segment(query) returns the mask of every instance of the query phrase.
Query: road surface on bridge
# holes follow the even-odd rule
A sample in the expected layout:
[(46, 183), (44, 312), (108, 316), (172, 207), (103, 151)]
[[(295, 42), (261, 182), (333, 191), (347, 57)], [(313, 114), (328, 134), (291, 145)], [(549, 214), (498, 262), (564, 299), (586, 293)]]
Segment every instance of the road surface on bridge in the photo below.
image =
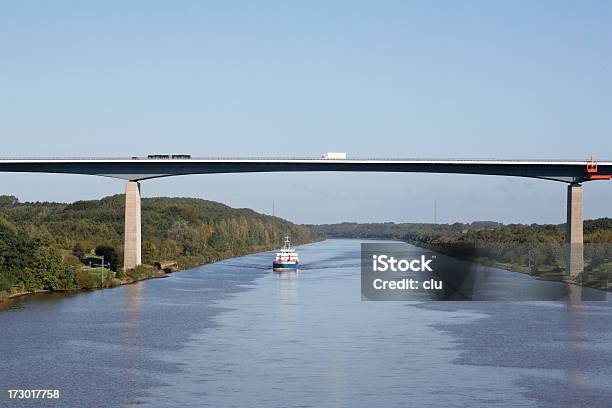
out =
[(570, 183), (588, 181), (593, 174), (587, 173), (587, 167), (595, 165), (596, 174), (603, 177), (612, 175), (612, 161), (595, 162), (587, 160), (505, 160), (483, 159), (362, 159), (282, 158), (216, 158), (158, 159), (133, 157), (135, 158), (10, 158), (0, 159), (0, 172), (62, 173), (105, 176), (134, 181), (181, 175), (225, 173), (334, 171), (363, 172), (395, 172), (418, 173), (473, 174), (526, 177), (556, 180)]

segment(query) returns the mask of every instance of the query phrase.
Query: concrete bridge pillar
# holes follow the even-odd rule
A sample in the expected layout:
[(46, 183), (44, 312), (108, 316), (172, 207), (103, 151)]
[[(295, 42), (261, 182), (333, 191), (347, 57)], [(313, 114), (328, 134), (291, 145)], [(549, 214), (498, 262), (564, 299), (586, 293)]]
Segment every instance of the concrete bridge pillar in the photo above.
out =
[(567, 216), (565, 242), (565, 249), (566, 271), (570, 278), (575, 278), (584, 270), (583, 249), (583, 193), (582, 186), (577, 183), (573, 183), (568, 186), (567, 199)]
[(133, 268), (141, 264), (141, 205), (140, 184), (136, 181), (128, 181), (126, 186), (125, 203), (125, 219), (124, 242), (124, 270)]

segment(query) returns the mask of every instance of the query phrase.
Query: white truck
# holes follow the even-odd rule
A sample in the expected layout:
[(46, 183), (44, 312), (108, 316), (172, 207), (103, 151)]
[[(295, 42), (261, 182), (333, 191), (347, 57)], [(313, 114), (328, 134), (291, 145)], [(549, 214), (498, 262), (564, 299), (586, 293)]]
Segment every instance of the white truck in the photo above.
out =
[(347, 158), (347, 153), (343, 152), (329, 152), (322, 156), (322, 159), (329, 160), (346, 160)]

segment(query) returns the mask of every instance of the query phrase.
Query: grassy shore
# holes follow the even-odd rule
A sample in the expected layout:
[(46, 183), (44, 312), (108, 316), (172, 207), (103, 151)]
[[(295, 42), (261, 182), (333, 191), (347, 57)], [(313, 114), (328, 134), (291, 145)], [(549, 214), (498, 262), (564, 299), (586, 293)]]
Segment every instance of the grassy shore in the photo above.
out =
[[(123, 265), (124, 196), (118, 195), (101, 199), (71, 203), (56, 203), (20, 202), (16, 197), (0, 196), (0, 300), (17, 294), (32, 293), (42, 290), (56, 291), (106, 288), (156, 276), (162, 273), (147, 269), (122, 272), (118, 269)], [(158, 198), (142, 198), (142, 260), (144, 264), (153, 265), (162, 260), (173, 260), (181, 270), (217, 261), (273, 248), (281, 245), (284, 236), (289, 235), (296, 244), (312, 242), (318, 238), (311, 228), (295, 224), (280, 218), (257, 213), (249, 209), (234, 209), (219, 203), (193, 198)], [(116, 271), (115, 275), (95, 268), (103, 263)]]
[[(126, 271), (114, 272), (105, 268), (81, 268), (77, 273), (77, 280), (79, 287), (70, 289), (22, 291), (11, 293), (0, 291), (0, 302), (11, 300), (9, 299), (35, 294), (57, 292), (70, 292), (87, 291), (111, 288), (123, 285), (135, 283), (144, 280), (167, 277), (165, 276), (169, 275), (162, 270), (150, 265), (141, 265), (137, 267)], [(228, 255), (207, 263), (185, 262), (185, 261), (178, 263), (178, 270), (174, 273), (215, 262), (222, 260), (274, 249), (272, 246), (260, 246), (253, 252), (240, 251), (240, 253), (235, 255)], [(315, 242), (320, 239), (311, 241)]]

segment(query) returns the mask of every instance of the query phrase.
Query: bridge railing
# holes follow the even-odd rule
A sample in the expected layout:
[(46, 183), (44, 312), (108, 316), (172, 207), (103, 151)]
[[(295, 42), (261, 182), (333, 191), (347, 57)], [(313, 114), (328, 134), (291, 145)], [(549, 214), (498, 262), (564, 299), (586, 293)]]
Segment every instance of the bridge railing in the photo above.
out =
[[(328, 159), (321, 157), (296, 157), (280, 156), (276, 157), (234, 156), (223, 157), (217, 156), (182, 158), (152, 158), (136, 156), (130, 157), (98, 157), (75, 156), (71, 157), (0, 157), (0, 161), (145, 161), (169, 161), (173, 162), (178, 161), (320, 161), (325, 162), (348, 161), (379, 161), (398, 162), (407, 161), (414, 162), (461, 163), (486, 162), (514, 163), (518, 164), (529, 163), (561, 163), (569, 165), (586, 165), (588, 160), (556, 159), (511, 159), (489, 158), (465, 158), (459, 159), (437, 158), (410, 158), (368, 157), (351, 157), (344, 159)], [(599, 161), (600, 165), (606, 165), (611, 164), (610, 162)]]

